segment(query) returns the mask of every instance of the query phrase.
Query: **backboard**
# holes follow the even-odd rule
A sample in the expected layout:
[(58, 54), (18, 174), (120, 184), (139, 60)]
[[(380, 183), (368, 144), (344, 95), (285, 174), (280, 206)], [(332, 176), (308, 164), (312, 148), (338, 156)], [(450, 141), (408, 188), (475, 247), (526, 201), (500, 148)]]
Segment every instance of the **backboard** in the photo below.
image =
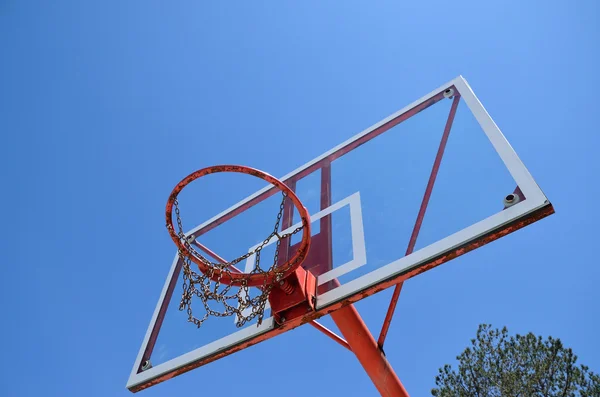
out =
[[(239, 329), (231, 317), (212, 317), (199, 328), (187, 322), (187, 314), (178, 310), (182, 287), (180, 257), (175, 253), (155, 310), (127, 384), (129, 390), (136, 392), (243, 349), (333, 312), (467, 253), (553, 213), (553, 208), (524, 165), (463, 78), (458, 77), (280, 178), (300, 199), (310, 214), (312, 244), (303, 268), (316, 277), (316, 298), (313, 309), (286, 319), (275, 319), (268, 310), (261, 324), (253, 320)], [(282, 234), (299, 227), (298, 214), (274, 186), (244, 175), (212, 176), (181, 196), (183, 219), (193, 227), (186, 234), (204, 247), (209, 256), (230, 259), (252, 251), (259, 243), (266, 243), (261, 256), (268, 257), (275, 252), (275, 240), (264, 242), (280, 208), (283, 215), (278, 229)], [(280, 255), (293, 255), (301, 238), (295, 235), (285, 242)], [(237, 265), (247, 272), (254, 267), (257, 255), (250, 255)], [(208, 190), (223, 200), (202, 201)], [(202, 304), (196, 304), (194, 310), (202, 311)]]

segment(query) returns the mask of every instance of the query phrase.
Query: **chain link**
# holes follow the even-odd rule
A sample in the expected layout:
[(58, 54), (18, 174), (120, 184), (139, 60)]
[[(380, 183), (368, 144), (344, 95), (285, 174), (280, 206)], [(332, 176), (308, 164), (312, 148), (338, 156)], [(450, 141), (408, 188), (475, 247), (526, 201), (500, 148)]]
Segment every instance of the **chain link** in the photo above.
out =
[[(236, 326), (241, 327), (256, 318), (259, 326), (262, 322), (269, 295), (275, 284), (280, 281), (283, 274), (296, 265), (299, 259), (294, 260), (284, 268), (278, 266), (281, 241), (303, 230), (303, 225), (286, 234), (279, 234), (279, 230), (284, 211), (287, 195), (282, 191), (282, 198), (273, 231), (264, 241), (251, 251), (229, 262), (223, 263), (211, 262), (191, 246), (189, 238), (185, 236), (177, 200), (173, 200), (178, 229), (178, 235), (188, 253), (179, 250), (179, 256), (183, 266), (183, 291), (179, 307), (180, 311), (187, 310), (188, 320), (199, 328), (210, 316), (220, 317), (236, 316)], [(231, 272), (230, 267), (248, 258), (255, 254), (255, 262), (254, 269), (247, 275), (265, 274), (263, 285), (258, 288), (259, 294), (252, 299), (247, 283), (249, 278), (242, 278), (237, 292), (232, 292), (232, 286), (220, 283), (225, 274), (231, 279)], [(268, 269), (263, 269), (260, 264), (261, 260), (261, 251), (273, 238), (277, 238), (273, 262)], [(192, 308), (192, 296), (198, 297), (204, 306), (205, 312), (202, 318), (195, 317)], [(198, 274), (192, 270), (191, 254), (208, 266), (207, 272)], [(211, 301), (222, 306), (222, 310), (218, 311), (211, 308)], [(272, 283), (267, 284), (268, 274), (275, 274)], [(212, 280), (217, 273), (216, 281)], [(244, 314), (249, 310), (250, 314)], [(304, 257), (299, 254), (298, 258)]]

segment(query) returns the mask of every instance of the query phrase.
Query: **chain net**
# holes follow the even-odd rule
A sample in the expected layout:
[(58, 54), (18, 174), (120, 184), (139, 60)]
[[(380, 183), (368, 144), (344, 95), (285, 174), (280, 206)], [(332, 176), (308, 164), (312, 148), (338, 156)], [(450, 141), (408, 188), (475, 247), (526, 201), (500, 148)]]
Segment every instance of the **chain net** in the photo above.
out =
[[(187, 251), (179, 250), (179, 257), (183, 264), (183, 292), (179, 307), (180, 311), (187, 310), (188, 320), (199, 328), (210, 316), (220, 317), (236, 316), (236, 326), (241, 327), (256, 317), (259, 326), (262, 322), (266, 304), (270, 293), (273, 288), (282, 278), (283, 274), (295, 265), (300, 259), (291, 262), (283, 267), (278, 265), (281, 241), (303, 230), (302, 225), (289, 233), (279, 235), (279, 229), (284, 210), (287, 195), (282, 191), (282, 199), (273, 230), (269, 236), (253, 250), (229, 262), (212, 262), (193, 248), (192, 244), (194, 240), (193, 236), (186, 237), (184, 232), (177, 200), (173, 201), (178, 228), (178, 235)], [(226, 285), (221, 283), (222, 278), (238, 272), (234, 270), (233, 266), (255, 254), (254, 269), (246, 275), (264, 274), (264, 282), (256, 296), (251, 297), (247, 282), (247, 278), (243, 278), (238, 282), (239, 286)], [(261, 251), (274, 237), (277, 239), (273, 260), (268, 269), (261, 268)], [(195, 296), (200, 299), (204, 308), (204, 315), (200, 318), (194, 316), (192, 308), (192, 298)], [(209, 267), (207, 273), (195, 272), (192, 268), (191, 254)], [(274, 275), (272, 282), (267, 283), (270, 275)], [(212, 308), (221, 305), (221, 310), (216, 310)], [(212, 280), (216, 274), (216, 281)], [(230, 276), (224, 278), (231, 280)], [(303, 254), (297, 257), (302, 258)]]

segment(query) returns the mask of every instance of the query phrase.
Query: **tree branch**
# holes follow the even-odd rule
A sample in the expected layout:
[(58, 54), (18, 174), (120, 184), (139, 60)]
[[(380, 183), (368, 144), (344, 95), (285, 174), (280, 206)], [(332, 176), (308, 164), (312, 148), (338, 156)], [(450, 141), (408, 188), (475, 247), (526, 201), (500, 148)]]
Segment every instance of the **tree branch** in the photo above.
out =
[(563, 390), (562, 397), (567, 397), (567, 394), (570, 388), (571, 380), (571, 375), (573, 370), (571, 365), (569, 365), (566, 371), (567, 373), (567, 378), (565, 384), (565, 389)]
[(555, 362), (558, 354), (558, 348), (554, 348), (553, 351), (552, 357), (549, 364), (549, 368), (551, 369), (550, 374), (550, 376), (545, 388), (543, 395), (545, 397), (550, 397), (548, 393), (550, 388), (553, 383), (554, 376), (556, 367), (554, 365)]

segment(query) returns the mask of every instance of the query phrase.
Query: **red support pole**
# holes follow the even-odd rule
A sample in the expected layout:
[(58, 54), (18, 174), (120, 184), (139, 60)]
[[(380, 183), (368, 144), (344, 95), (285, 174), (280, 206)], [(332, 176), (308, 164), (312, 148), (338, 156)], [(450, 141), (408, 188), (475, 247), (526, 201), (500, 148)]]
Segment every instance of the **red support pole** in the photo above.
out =
[[(431, 195), (445, 149), (456, 112), (460, 98), (457, 94), (453, 100), (449, 114), (442, 137), (423, 198), (408, 245), (405, 256), (409, 255), (413, 252), (415, 244), (421, 228), (424, 217)], [(378, 347), (382, 349), (396, 308), (398, 299), (402, 289), (403, 283), (396, 284), (386, 315), (378, 340)]]
[(315, 320), (314, 320), (309, 324), (311, 325), (318, 330), (342, 346), (350, 351), (352, 351), (350, 347), (347, 342), (332, 331)]
[[(345, 339), (350, 348), (355, 355), (382, 396), (391, 397), (410, 397), (383, 353), (378, 347), (373, 336), (353, 305), (348, 305), (330, 314), (333, 320)], [(326, 162), (321, 169), (321, 210), (331, 205), (331, 164)], [(326, 244), (328, 250), (325, 257), (327, 270), (331, 270), (332, 264), (331, 233), (332, 225), (330, 215), (321, 219), (320, 232), (325, 234), (329, 240), (329, 244)], [(339, 286), (339, 282), (333, 279), (334, 287)]]
[(387, 397), (409, 397), (409, 395), (381, 350), (379, 349), (375, 340), (353, 305), (348, 305), (330, 314), (333, 320), (346, 340), (348, 344), (381, 395)]

